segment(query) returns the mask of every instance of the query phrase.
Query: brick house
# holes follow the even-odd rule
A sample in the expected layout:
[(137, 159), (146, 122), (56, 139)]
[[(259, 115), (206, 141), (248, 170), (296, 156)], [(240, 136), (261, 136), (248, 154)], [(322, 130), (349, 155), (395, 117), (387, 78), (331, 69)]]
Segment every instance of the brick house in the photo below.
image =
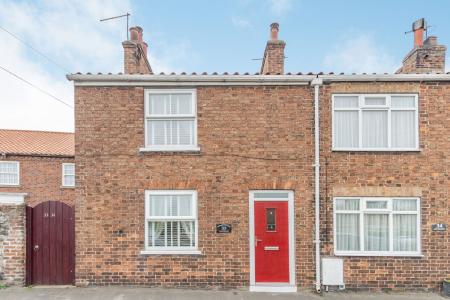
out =
[(449, 232), (441, 231), (449, 221), (449, 182), (448, 173), (450, 144), (447, 131), (450, 124), (450, 75), (445, 73), (445, 47), (438, 44), (435, 36), (422, 40), (425, 25), (420, 19), (415, 25), (415, 45), (396, 74), (284, 74), (284, 42), (278, 39), (278, 24), (272, 24), (260, 74), (153, 74), (147, 58), (147, 47), (140, 27), (130, 28), (130, 41), (124, 42), (124, 74), (68, 74), (75, 86), (75, 159), (77, 167), (76, 210), (76, 268), (75, 281), (77, 285), (105, 285), (120, 284), (154, 286), (208, 288), (216, 287), (249, 289), (255, 291), (292, 291), (332, 285), (344, 285), (348, 288), (378, 290), (438, 290), (441, 281), (450, 275)]
[[(53, 255), (52, 260), (61, 257), (47, 249), (35, 239), (31, 239), (31, 232), (27, 227), (27, 221), (31, 222), (29, 225), (41, 227), (37, 224), (32, 224), (32, 216), (28, 213), (39, 207), (51, 204), (52, 208), (57, 203), (64, 203), (64, 205), (73, 206), (75, 192), (74, 185), (75, 181), (74, 168), (74, 133), (69, 133), (15, 130), (2, 130), (0, 132), (0, 269), (0, 282), (7, 284), (25, 284), (26, 278), (32, 279), (32, 274), (28, 274), (33, 270), (32, 261), (33, 255)], [(53, 247), (58, 247), (58, 241), (50, 241)], [(37, 248), (26, 254), (28, 247), (36, 247)], [(57, 283), (51, 280), (47, 283)], [(36, 280), (27, 283), (36, 283)], [(52, 220), (52, 214), (48, 217)], [(47, 225), (44, 221), (41, 225)], [(41, 228), (35, 228), (36, 232)], [(38, 279), (38, 273), (34, 278)], [(60, 213), (55, 211), (56, 216)], [(40, 245), (41, 249), (37, 249)]]

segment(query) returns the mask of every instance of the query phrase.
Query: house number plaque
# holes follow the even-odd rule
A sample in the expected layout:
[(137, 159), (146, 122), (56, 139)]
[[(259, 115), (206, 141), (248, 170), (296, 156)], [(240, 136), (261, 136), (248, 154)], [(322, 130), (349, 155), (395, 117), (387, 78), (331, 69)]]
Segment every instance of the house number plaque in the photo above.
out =
[(432, 231), (446, 231), (447, 229), (447, 225), (442, 223), (437, 223), (439, 224), (432, 224)]
[(216, 233), (231, 233), (232, 229), (232, 228), (231, 224), (216, 224)]

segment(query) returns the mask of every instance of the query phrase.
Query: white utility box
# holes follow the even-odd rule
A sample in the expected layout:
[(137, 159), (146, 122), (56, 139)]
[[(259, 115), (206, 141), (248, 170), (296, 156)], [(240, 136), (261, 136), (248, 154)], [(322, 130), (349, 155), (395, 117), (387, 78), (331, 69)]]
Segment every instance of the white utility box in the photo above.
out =
[(345, 288), (344, 280), (343, 259), (334, 257), (323, 257), (321, 262), (322, 266), (322, 286), (323, 284), (328, 292), (328, 286), (337, 286), (341, 289)]

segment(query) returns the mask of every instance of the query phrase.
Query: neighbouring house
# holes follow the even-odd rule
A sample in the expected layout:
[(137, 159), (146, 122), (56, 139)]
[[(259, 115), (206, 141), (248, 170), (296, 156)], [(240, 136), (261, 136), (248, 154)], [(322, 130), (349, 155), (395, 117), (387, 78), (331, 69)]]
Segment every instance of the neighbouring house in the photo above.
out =
[(73, 282), (74, 242), (73, 206), (75, 197), (74, 134), (70, 133), (0, 129), (0, 282), (8, 285), (13, 284), (60, 284)]
[(147, 47), (140, 27), (130, 28), (130, 41), (124, 42), (124, 74), (68, 74), (75, 87), (75, 160), (77, 167), (76, 205), (76, 264), (75, 281), (77, 285), (137, 285), (167, 287), (219, 288), (242, 288), (254, 291), (290, 291), (337, 286), (360, 290), (436, 290), (450, 273), (450, 236), (445, 224), (449, 224), (450, 74), (445, 72), (445, 46), (439, 45), (435, 36), (423, 40), (425, 24), (421, 19), (414, 23), (415, 45), (396, 74), (293, 74), (284, 72), (284, 42), (278, 39), (278, 24), (272, 24), (260, 72), (253, 75), (233, 73), (153, 74), (147, 56)]

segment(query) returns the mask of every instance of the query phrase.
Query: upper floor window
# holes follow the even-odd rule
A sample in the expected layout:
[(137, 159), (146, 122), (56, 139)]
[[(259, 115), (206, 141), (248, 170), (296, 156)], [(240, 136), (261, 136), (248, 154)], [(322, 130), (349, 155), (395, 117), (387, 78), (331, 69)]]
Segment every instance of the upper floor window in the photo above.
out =
[(420, 202), (419, 198), (392, 198), (370, 197), (363, 198), (347, 197), (334, 198), (334, 250), (336, 255), (363, 255), (368, 256), (393, 255), (420, 255)]
[(193, 254), (198, 252), (197, 247), (198, 226), (197, 213), (197, 192), (190, 190), (146, 190), (145, 209), (145, 252), (150, 253), (154, 253)]
[(197, 143), (197, 126), (196, 103), (196, 90), (170, 90), (160, 89), (158, 90), (146, 90), (145, 105), (145, 148), (142, 150), (159, 151), (181, 151), (198, 150)]
[(414, 94), (335, 94), (333, 97), (333, 150), (393, 151), (413, 151), (419, 149), (418, 118), (418, 97)]
[(6, 185), (8, 186), (19, 185), (19, 162), (11, 161), (0, 161), (0, 185)]
[(62, 186), (65, 187), (74, 187), (75, 185), (75, 164), (71, 163), (63, 163), (62, 166)]

